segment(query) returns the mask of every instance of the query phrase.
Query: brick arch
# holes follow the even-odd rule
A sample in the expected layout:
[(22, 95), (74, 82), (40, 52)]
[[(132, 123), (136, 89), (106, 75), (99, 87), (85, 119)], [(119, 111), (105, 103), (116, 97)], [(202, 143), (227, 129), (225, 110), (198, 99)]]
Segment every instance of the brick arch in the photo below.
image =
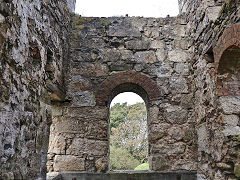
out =
[(140, 86), (146, 93), (148, 97), (149, 102), (159, 99), (161, 94), (156, 83), (149, 77), (141, 73), (134, 71), (127, 71), (125, 72), (121, 72), (113, 74), (107, 78), (104, 82), (101, 83), (98, 90), (96, 94), (96, 104), (102, 106), (107, 106), (108, 104), (109, 98), (113, 90), (118, 86), (128, 83), (134, 84)]
[(218, 71), (219, 63), (223, 54), (225, 50), (232, 46), (236, 46), (240, 48), (240, 24), (235, 24), (225, 30), (214, 47), (213, 50), (214, 55), (214, 59), (216, 70), (217, 71)]

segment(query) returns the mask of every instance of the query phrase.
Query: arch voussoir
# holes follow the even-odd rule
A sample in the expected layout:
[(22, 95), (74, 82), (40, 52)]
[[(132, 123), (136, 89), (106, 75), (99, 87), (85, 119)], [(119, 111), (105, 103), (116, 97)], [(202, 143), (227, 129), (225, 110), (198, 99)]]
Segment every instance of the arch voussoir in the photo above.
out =
[(98, 90), (96, 94), (96, 104), (100, 106), (105, 106), (107, 105), (112, 91), (118, 86), (122, 84), (129, 83), (135, 84), (139, 86), (145, 90), (148, 96), (149, 101), (151, 101), (159, 99), (161, 94), (156, 83), (148, 76), (142, 73), (141, 73), (134, 71), (123, 71), (125, 72), (121, 72), (110, 75), (106, 80), (101, 83)]

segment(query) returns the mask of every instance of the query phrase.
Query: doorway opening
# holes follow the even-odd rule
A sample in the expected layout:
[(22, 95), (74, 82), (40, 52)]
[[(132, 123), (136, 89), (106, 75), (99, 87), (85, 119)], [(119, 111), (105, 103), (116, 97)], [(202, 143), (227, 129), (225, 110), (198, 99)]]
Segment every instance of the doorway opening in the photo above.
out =
[(148, 157), (148, 137), (147, 118), (147, 114), (146, 105), (143, 99), (138, 95), (132, 92), (125, 92), (119, 94), (111, 101), (110, 108), (110, 170), (149, 170)]

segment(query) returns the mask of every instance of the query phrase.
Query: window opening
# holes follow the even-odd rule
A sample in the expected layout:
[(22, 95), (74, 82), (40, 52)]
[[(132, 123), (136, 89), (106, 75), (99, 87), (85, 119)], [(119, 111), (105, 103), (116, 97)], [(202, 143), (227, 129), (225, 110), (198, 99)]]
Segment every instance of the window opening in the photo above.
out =
[(113, 99), (110, 105), (110, 170), (149, 170), (148, 159), (148, 139), (147, 120), (147, 116), (146, 105), (141, 97), (134, 93), (126, 92), (118, 95)]

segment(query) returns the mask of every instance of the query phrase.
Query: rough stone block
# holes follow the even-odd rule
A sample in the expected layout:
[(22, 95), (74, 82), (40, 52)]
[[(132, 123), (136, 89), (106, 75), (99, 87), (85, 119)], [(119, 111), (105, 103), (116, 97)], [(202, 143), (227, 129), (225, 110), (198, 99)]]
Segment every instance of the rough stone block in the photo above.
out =
[(167, 132), (170, 127), (170, 125), (165, 123), (160, 123), (158, 124), (153, 124), (149, 126), (149, 136), (148, 136), (150, 144), (151, 143), (156, 143), (156, 141), (168, 135), (168, 132)]
[(145, 51), (141, 52), (136, 52), (134, 56), (134, 59), (138, 62), (153, 63), (157, 61), (156, 55), (155, 55), (154, 51)]
[(170, 82), (170, 91), (174, 94), (186, 93), (190, 92), (188, 90), (187, 80), (185, 78), (179, 77), (171, 77)]
[(164, 114), (165, 119), (169, 122), (173, 124), (183, 124), (187, 122), (187, 117), (188, 113), (185, 109), (181, 109), (183, 108), (179, 106), (170, 106), (166, 108)]
[(158, 49), (156, 52), (156, 54), (158, 61), (162, 61), (166, 60), (167, 56), (167, 54), (165, 50), (163, 49)]
[(189, 54), (185, 51), (177, 49), (173, 50), (168, 52), (168, 59), (173, 62), (184, 62), (188, 61), (189, 57)]
[(156, 171), (163, 171), (169, 168), (168, 162), (164, 156), (151, 156), (150, 155), (149, 160), (150, 169)]
[(150, 41), (148, 40), (132, 40), (125, 43), (126, 44), (126, 48), (132, 50), (145, 50), (149, 49), (150, 43)]
[(86, 63), (86, 62), (84, 63), (82, 62), (72, 68), (72, 75), (80, 75), (84, 77), (96, 77), (107, 76), (109, 71), (108, 67), (106, 65), (99, 63), (94, 64), (90, 63)]
[(230, 126), (237, 126), (239, 123), (240, 119), (238, 115), (223, 115), (222, 118), (224, 122), (225, 123)]
[(69, 155), (56, 155), (54, 160), (54, 164), (53, 165), (54, 171), (84, 171), (85, 169), (85, 159), (80, 157)]
[(69, 81), (68, 84), (68, 92), (71, 93), (69, 92), (83, 91), (90, 90), (92, 88), (92, 84), (91, 83), (88, 79), (84, 78), (80, 75), (75, 75), (77, 76), (72, 76)]
[(165, 49), (166, 46), (164, 41), (162, 40), (155, 40), (151, 41), (151, 43), (150, 48), (153, 49)]
[(89, 106), (94, 106), (96, 104), (95, 99), (95, 97), (92, 92), (86, 91), (78, 91), (80, 92), (76, 92), (72, 94), (73, 98), (72, 103), (72, 107), (76, 107)]
[(58, 122), (54, 125), (55, 131), (57, 131), (59, 133), (75, 133), (79, 134), (83, 137), (97, 139), (103, 139), (107, 140), (108, 130), (108, 126), (109, 126), (106, 120), (102, 120), (95, 117), (94, 119), (86, 118), (69, 118), (66, 120), (59, 122)]
[(48, 153), (60, 154), (64, 154), (65, 152), (66, 144), (65, 137), (61, 135), (52, 133), (50, 136), (49, 141), (49, 146)]
[(210, 152), (209, 147), (209, 137), (208, 133), (209, 134), (207, 130), (206, 124), (205, 123), (203, 124), (199, 126), (198, 126), (197, 130), (198, 138), (198, 149), (199, 153), (201, 151), (209, 153)]
[(225, 126), (224, 130), (223, 131), (223, 132), (225, 136), (229, 136), (240, 135), (240, 127), (238, 126)]
[(66, 114), (67, 112), (67, 117), (76, 117), (80, 119), (97, 119), (106, 120), (107, 122), (108, 114), (108, 108), (106, 107), (98, 107), (94, 106), (96, 107), (70, 107), (68, 108)]
[(177, 142), (179, 143), (169, 144), (161, 144), (163, 143), (159, 144), (157, 143), (153, 144), (150, 150), (150, 153), (155, 155), (159, 154), (172, 155), (183, 154), (185, 152), (186, 146), (183, 142)]
[(227, 114), (239, 114), (240, 116), (240, 96), (221, 96), (219, 99), (220, 106), (224, 113)]
[(223, 7), (221, 6), (214, 6), (212, 7), (208, 7), (206, 10), (206, 14), (208, 17), (210, 21), (214, 21), (218, 18), (220, 9)]
[(158, 106), (155, 105), (155, 106), (150, 107), (149, 112), (149, 121), (152, 125), (152, 123), (157, 123), (158, 121), (158, 116), (159, 110)]
[(174, 63), (174, 68), (177, 73), (183, 75), (188, 75), (189, 73), (189, 68), (187, 64), (183, 63), (176, 63), (175, 65)]
[(108, 141), (91, 140), (91, 139), (74, 138), (70, 146), (67, 148), (66, 153), (66, 154), (71, 155), (77, 155), (81, 156), (85, 154), (89, 155), (90, 156), (107, 156), (109, 146)]

